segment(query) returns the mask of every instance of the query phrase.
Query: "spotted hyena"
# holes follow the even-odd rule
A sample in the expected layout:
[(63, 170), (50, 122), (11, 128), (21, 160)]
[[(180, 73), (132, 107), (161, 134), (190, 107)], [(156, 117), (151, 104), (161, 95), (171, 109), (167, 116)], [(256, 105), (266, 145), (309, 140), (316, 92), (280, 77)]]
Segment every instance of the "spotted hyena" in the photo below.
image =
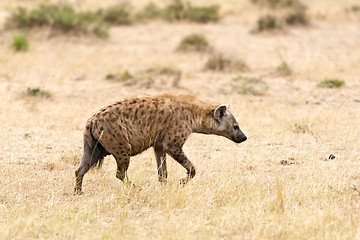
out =
[(84, 151), (82, 161), (75, 173), (76, 177), (75, 193), (81, 193), (83, 177), (89, 169), (97, 164), (101, 165), (103, 158), (108, 155), (113, 155), (117, 164), (117, 170), (116, 177), (124, 181), (131, 157), (136, 155), (151, 147), (154, 148), (157, 164), (159, 181), (163, 182), (167, 179), (166, 158), (167, 153), (187, 170), (187, 177), (181, 179), (181, 183), (185, 183), (195, 176), (195, 168), (183, 152), (182, 148), (188, 136), (192, 133), (214, 134), (225, 137), (237, 143), (244, 142), (247, 138), (241, 130), (234, 116), (228, 111), (229, 105), (216, 105), (200, 100), (193, 96), (185, 95), (161, 95), (159, 96), (150, 96), (127, 99), (102, 108), (87, 121), (84, 133)]

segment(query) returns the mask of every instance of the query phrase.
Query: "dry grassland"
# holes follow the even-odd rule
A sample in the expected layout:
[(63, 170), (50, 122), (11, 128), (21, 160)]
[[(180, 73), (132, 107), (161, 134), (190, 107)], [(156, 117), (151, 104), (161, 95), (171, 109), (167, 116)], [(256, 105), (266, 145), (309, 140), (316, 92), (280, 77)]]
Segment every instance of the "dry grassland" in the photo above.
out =
[[(121, 27), (111, 27), (110, 39), (102, 40), (95, 37), (49, 36), (48, 29), (34, 30), (28, 33), (30, 48), (28, 52), (16, 53), (10, 48), (11, 40), (17, 31), (2, 30), (0, 34), (0, 235), (1, 239), (278, 239), (360, 239), (360, 102), (360, 14), (345, 10), (358, 2), (331, 0), (303, 1), (309, 6), (310, 26), (290, 28), (286, 32), (250, 34), (257, 18), (265, 10), (252, 5), (247, 1), (194, 1), (194, 5), (221, 3), (222, 21), (205, 25), (190, 23), (169, 23), (158, 21)], [(136, 188), (125, 187), (115, 176), (115, 160), (108, 156), (101, 171), (91, 170), (84, 178), (84, 196), (73, 196), (74, 172), (80, 162), (82, 151), (82, 132), (86, 120), (101, 106), (132, 96), (165, 93), (193, 93), (204, 99), (219, 103), (231, 103), (231, 109), (249, 140), (239, 145), (217, 136), (192, 135), (185, 145), (184, 150), (197, 168), (198, 174), (187, 186), (181, 187), (177, 181), (186, 173), (182, 167), (169, 158), (169, 183), (164, 186), (157, 182), (156, 164), (152, 149), (132, 158), (128, 175), (136, 184)], [(205, 35), (213, 47), (225, 56), (243, 59), (251, 69), (246, 72), (215, 72), (204, 70), (208, 53), (185, 53), (174, 51), (182, 38), (192, 32)], [(129, 84), (105, 79), (106, 74), (127, 71), (137, 73), (153, 67), (170, 67), (183, 71), (178, 89), (171, 86), (171, 79), (167, 78), (146, 84), (138, 83)], [(270, 87), (262, 96), (239, 94), (231, 79), (238, 76), (259, 77)], [(43, 1), (0, 1), (0, 25), (14, 6), (34, 6)], [(78, 9), (95, 8), (113, 4), (117, 1), (75, 1), (70, 1)], [(345, 80), (345, 86), (333, 89), (321, 88), (316, 85), (327, 77)], [(26, 96), (27, 88), (38, 88), (50, 92), (51, 98)], [(286, 77), (276, 73), (276, 69), (284, 60), (291, 68), (292, 74)], [(138, 0), (131, 3), (136, 8), (142, 7), (146, 2)], [(337, 158), (328, 161), (330, 153)]]

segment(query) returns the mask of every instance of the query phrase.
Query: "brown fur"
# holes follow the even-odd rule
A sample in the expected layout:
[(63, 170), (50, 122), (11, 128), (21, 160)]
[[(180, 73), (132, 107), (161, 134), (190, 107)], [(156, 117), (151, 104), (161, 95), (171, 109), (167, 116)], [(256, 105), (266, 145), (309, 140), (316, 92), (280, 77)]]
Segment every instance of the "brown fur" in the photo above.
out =
[[(166, 153), (170, 155), (188, 171), (188, 176), (181, 181), (184, 183), (195, 175), (195, 169), (193, 165), (187, 158), (182, 150), (182, 147), (188, 137), (192, 132), (221, 135), (230, 138), (234, 141), (238, 142), (246, 140), (245, 136), (242, 132), (234, 131), (233, 126), (238, 126), (234, 117), (227, 111), (227, 107), (215, 105), (208, 102), (202, 101), (191, 95), (167, 95), (138, 97), (124, 100), (102, 108), (87, 121), (84, 136), (84, 154), (82, 162), (76, 173), (77, 180), (75, 190), (77, 192), (81, 192), (82, 178), (89, 168), (97, 163), (101, 164), (103, 157), (110, 154), (115, 157), (117, 164), (117, 173), (116, 175), (119, 179), (124, 180), (131, 156), (137, 155), (150, 147), (154, 148), (157, 161), (159, 178), (160, 181), (165, 181), (167, 176), (166, 165)], [(218, 113), (218, 120), (216, 117), (215, 111)]]

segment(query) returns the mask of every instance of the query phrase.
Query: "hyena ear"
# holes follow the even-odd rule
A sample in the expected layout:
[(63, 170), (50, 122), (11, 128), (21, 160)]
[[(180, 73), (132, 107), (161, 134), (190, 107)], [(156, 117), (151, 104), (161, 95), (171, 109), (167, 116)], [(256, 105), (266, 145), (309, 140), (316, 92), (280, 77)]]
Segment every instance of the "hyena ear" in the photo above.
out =
[(219, 105), (214, 111), (214, 116), (216, 120), (220, 122), (222, 118), (226, 115), (227, 109), (231, 108), (230, 107), (230, 104), (221, 104), (223, 105)]

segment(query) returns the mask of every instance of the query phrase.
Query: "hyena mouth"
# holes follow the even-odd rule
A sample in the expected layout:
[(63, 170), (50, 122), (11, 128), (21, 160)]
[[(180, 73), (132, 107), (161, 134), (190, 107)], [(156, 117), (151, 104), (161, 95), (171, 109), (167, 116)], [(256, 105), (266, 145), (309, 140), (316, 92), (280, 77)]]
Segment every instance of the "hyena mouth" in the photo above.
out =
[(237, 143), (239, 143), (243, 142), (247, 140), (247, 138), (244, 134), (243, 136), (237, 137), (233, 139), (232, 140)]

